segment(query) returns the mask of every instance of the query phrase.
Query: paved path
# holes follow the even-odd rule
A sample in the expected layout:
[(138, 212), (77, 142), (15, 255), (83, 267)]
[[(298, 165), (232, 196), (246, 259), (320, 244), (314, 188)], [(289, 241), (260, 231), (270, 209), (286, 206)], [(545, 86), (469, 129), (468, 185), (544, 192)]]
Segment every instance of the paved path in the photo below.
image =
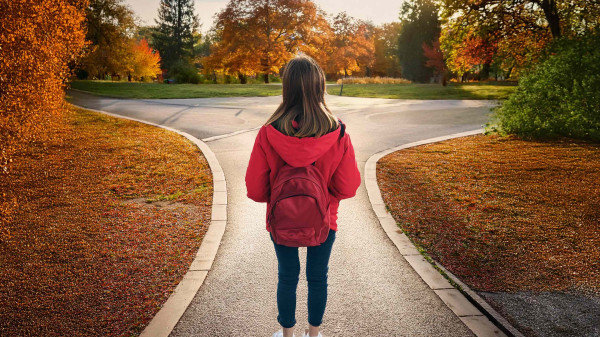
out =
[[(269, 336), (278, 329), (276, 300), (277, 263), (272, 243), (265, 228), (264, 217), (266, 205), (253, 202), (245, 196), (244, 174), (257, 130), (215, 140), (212, 136), (259, 127), (280, 103), (281, 97), (150, 100), (127, 100), (102, 98), (71, 91), (74, 104), (147, 120), (180, 129), (208, 142), (224, 170), (228, 189), (228, 224), (212, 269), (171, 336)], [(322, 327), (324, 336), (474, 336), (471, 332), (424, 282), (400, 254), (381, 228), (369, 203), (363, 180), (355, 198), (341, 201), (339, 211), (338, 230), (330, 261), (328, 302)], [(357, 160), (362, 174), (365, 162), (372, 154), (401, 144), (480, 128), (488, 120), (489, 108), (493, 103), (488, 101), (367, 99), (328, 96), (328, 106), (345, 122), (356, 150)], [(305, 262), (306, 250), (300, 248), (301, 268), (296, 317), (298, 332), (307, 327)]]

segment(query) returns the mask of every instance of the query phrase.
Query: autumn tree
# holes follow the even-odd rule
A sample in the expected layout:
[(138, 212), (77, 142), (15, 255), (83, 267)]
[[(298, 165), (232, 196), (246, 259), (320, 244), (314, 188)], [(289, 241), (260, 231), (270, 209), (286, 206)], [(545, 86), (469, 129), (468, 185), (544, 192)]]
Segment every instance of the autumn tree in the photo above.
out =
[(133, 13), (129, 7), (124, 4), (122, 0), (90, 0), (89, 6), (86, 8), (87, 38), (90, 43), (85, 56), (82, 61), (81, 70), (79, 76), (85, 75), (89, 77), (104, 78), (108, 75), (115, 77), (127, 76), (129, 80), (136, 79), (147, 79), (154, 78), (160, 72), (160, 68), (157, 64), (160, 58), (157, 52), (149, 47), (147, 41), (143, 36), (149, 34), (153, 29), (149, 27), (139, 27), (135, 25)]
[[(451, 0), (439, 0), (442, 10), (441, 15), (443, 23), (442, 47), (450, 56), (450, 62), (461, 63), (460, 58), (470, 58), (460, 50), (468, 52), (470, 47), (478, 44), (484, 46), (497, 46), (499, 55), (494, 58), (494, 62), (500, 65), (509, 74), (515, 69), (528, 68), (537, 62), (543, 49), (551, 41), (564, 35), (575, 36), (598, 26), (600, 22), (600, 5), (599, 1), (575, 0), (485, 0), (473, 1)], [(487, 58), (488, 62), (483, 64), (484, 75), (490, 65), (491, 60)]]
[[(41, 146), (48, 135), (45, 131), (59, 123), (64, 101), (64, 90), (65, 82), (70, 75), (68, 64), (75, 61), (84, 45), (85, 38), (84, 9), (87, 5), (87, 1), (81, 0), (0, 0), (0, 12), (2, 16), (0, 26), (0, 169), (5, 176), (10, 174), (10, 169), (15, 153), (24, 149), (35, 142)], [(16, 199), (7, 200), (5, 193), (0, 193), (0, 224), (8, 220), (16, 205)], [(0, 242), (4, 241), (2, 236), (7, 234), (4, 230), (0, 230)]]
[(440, 24), (438, 18), (438, 10), (436, 4), (431, 0), (412, 0), (403, 3), (400, 13), (400, 19), (402, 26), (402, 30), (399, 36), (398, 43), (398, 56), (402, 69), (402, 77), (417, 82), (425, 82), (429, 80), (433, 74), (433, 70), (426, 66), (426, 59), (422, 47), (423, 43), (432, 43), (437, 39), (440, 33)]
[(213, 78), (214, 83), (216, 83), (216, 72), (224, 73), (228, 75), (236, 74), (239, 78), (242, 84), (245, 84), (247, 77), (258, 73), (261, 69), (260, 63), (258, 57), (251, 52), (251, 47), (247, 46), (245, 42), (251, 42), (239, 36), (242, 31), (233, 27), (232, 22), (219, 18), (225, 12), (221, 12), (217, 21), (209, 34), (212, 38), (212, 42), (209, 55), (201, 59), (201, 62), (205, 72), (210, 72)]
[(532, 31), (523, 31), (522, 33), (508, 36), (498, 39), (496, 43), (497, 47), (494, 57), (494, 62), (498, 65), (498, 69), (505, 74), (505, 78), (519, 77), (521, 73), (539, 62), (543, 51), (552, 41), (550, 34), (537, 34)]
[(296, 32), (294, 36), (298, 51), (302, 52), (313, 58), (317, 63), (323, 67), (325, 67), (330, 57), (330, 53), (334, 39), (334, 33), (327, 18), (327, 14), (322, 10), (315, 6), (309, 6), (309, 12), (304, 14), (306, 17), (310, 17), (310, 24), (300, 25), (296, 27)]
[(160, 57), (158, 52), (149, 47), (149, 46), (145, 38), (139, 41), (132, 41), (130, 58), (124, 61), (128, 67), (128, 75), (131, 79), (138, 80), (148, 80), (154, 78), (161, 73), (160, 64)]
[(86, 39), (91, 42), (87, 49), (86, 54), (82, 62), (82, 68), (87, 74), (98, 78), (103, 79), (108, 75), (119, 75), (127, 73), (128, 66), (122, 61), (131, 56), (131, 40), (135, 32), (136, 28), (133, 11), (120, 0), (90, 0), (89, 5), (86, 9), (86, 14), (87, 30)]
[(497, 43), (492, 38), (483, 38), (477, 35), (471, 30), (467, 31), (465, 37), (463, 37), (461, 43), (456, 43), (450, 48), (448, 48), (448, 31), (442, 31), (441, 42), (446, 48), (442, 48), (448, 56), (446, 63), (449, 69), (455, 73), (461, 78), (461, 82), (465, 80), (465, 75), (470, 72), (474, 72), (482, 66), (478, 73), (479, 79), (487, 79), (490, 67), (498, 50)]
[[(281, 67), (299, 51), (303, 51), (319, 60), (323, 59), (323, 52), (313, 48), (316, 44), (327, 45), (324, 39), (328, 33), (327, 26), (322, 13), (311, 0), (231, 0), (223, 10), (218, 14), (213, 29), (217, 37), (211, 51), (211, 55), (203, 61), (210, 68), (230, 74), (238, 74), (243, 83), (248, 75), (263, 74), (265, 82), (269, 83), (269, 75), (278, 73)], [(319, 34), (324, 32), (325, 36)]]
[(401, 77), (401, 69), (398, 57), (398, 40), (401, 29), (401, 24), (398, 22), (391, 22), (375, 28), (374, 35), (374, 55), (373, 74), (379, 76)]
[(191, 0), (161, 0), (158, 12), (158, 19), (155, 19), (157, 26), (153, 34), (153, 46), (158, 50), (162, 60), (162, 66), (168, 69), (178, 62), (190, 63), (194, 56), (194, 45), (197, 40), (194, 34), (200, 26), (199, 21), (197, 16), (194, 11), (194, 2)]
[(439, 39), (435, 39), (431, 45), (424, 42), (422, 46), (424, 55), (426, 59), (426, 63), (425, 66), (433, 69), (433, 74), (437, 77), (441, 78), (441, 84), (446, 86), (446, 72), (447, 68), (445, 62), (445, 58), (442, 51), (440, 47), (440, 43)]
[(600, 5), (599, 1), (579, 0), (484, 0), (474, 1), (452, 0), (439, 0), (442, 8), (442, 18), (458, 25), (472, 27), (477, 32), (484, 30), (501, 31), (503, 36), (510, 35), (520, 32), (522, 28), (532, 31), (547, 31), (555, 39), (564, 35), (573, 36), (598, 26), (600, 22)]
[(350, 16), (345, 12), (341, 12), (332, 18), (331, 25), (333, 32), (333, 40), (331, 43), (331, 50), (329, 59), (326, 65), (326, 70), (328, 73), (341, 74), (345, 76), (352, 75), (353, 72), (358, 72), (362, 68), (371, 67), (374, 62), (374, 45), (372, 32), (367, 31), (369, 28), (366, 22), (354, 18)]

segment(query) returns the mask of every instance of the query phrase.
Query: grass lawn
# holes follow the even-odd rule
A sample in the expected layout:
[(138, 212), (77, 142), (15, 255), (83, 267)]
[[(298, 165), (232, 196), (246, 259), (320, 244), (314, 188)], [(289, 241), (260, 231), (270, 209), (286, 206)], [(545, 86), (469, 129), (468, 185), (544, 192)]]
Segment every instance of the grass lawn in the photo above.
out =
[(127, 98), (163, 99), (164, 98), (195, 98), (218, 97), (274, 96), (281, 94), (281, 85), (277, 84), (172, 84), (148, 83), (130, 82), (92, 81), (72, 81), (71, 88), (87, 91), (98, 95)]
[[(192, 98), (215, 97), (255, 96), (272, 96), (281, 94), (281, 85), (276, 83), (270, 84), (171, 84), (99, 81), (72, 81), (71, 88), (87, 91), (95, 94), (107, 96), (129, 98)], [(343, 96), (413, 99), (505, 99), (515, 90), (516, 84), (507, 82), (490, 82), (488, 83), (468, 83), (462, 84), (450, 83), (445, 87), (438, 84), (348, 84), (344, 85)], [(332, 95), (339, 95), (340, 85), (327, 85), (327, 92)]]
[[(517, 87), (514, 83), (508, 82), (497, 82), (465, 83), (463, 84), (450, 82), (446, 87), (439, 84), (345, 84), (343, 88), (343, 96), (407, 99), (506, 99)], [(328, 93), (334, 95), (339, 95), (341, 85), (332, 85), (328, 87)]]
[(179, 135), (166, 130), (81, 109), (68, 109), (63, 126), (53, 130), (49, 141), (32, 146), (30, 150), (16, 155), (10, 179), (0, 179), (0, 190), (8, 194), (8, 199), (18, 198), (19, 204), (8, 224), (0, 229), (0, 334), (10, 336), (137, 336), (158, 311), (186, 272), (200, 245), (210, 222), (212, 197), (212, 179), (208, 165), (202, 154), (191, 142)]
[(600, 179), (600, 145), (567, 139), (552, 141), (526, 141), (513, 137), (502, 138), (496, 135), (477, 135), (454, 139), (395, 152), (381, 159), (377, 166), (377, 177), (384, 201), (402, 230), (424, 251), (475, 290), (482, 291), (554, 290), (559, 291), (579, 291), (584, 293), (600, 295), (600, 234), (598, 227), (600, 216), (600, 191), (597, 184)]

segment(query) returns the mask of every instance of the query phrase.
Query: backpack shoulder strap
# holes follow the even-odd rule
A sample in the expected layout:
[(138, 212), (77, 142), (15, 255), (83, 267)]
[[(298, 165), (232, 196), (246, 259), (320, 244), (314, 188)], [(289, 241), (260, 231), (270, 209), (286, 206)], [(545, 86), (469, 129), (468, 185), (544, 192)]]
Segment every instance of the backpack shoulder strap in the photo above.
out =
[(341, 119), (338, 118), (339, 124), (340, 122), (340, 127), (341, 129), (339, 138), (342, 138), (344, 136), (345, 132), (345, 124), (342, 123)]

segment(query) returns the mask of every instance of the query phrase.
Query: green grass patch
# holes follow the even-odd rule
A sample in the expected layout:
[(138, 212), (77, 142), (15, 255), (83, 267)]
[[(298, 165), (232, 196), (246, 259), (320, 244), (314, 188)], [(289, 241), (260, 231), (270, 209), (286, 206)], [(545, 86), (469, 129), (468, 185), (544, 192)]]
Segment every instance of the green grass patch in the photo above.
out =
[(275, 84), (172, 84), (129, 82), (95, 81), (86, 80), (82, 81), (72, 81), (71, 88), (82, 90), (98, 95), (125, 98), (156, 99), (179, 98), (233, 97), (268, 96), (281, 95), (281, 84)]
[[(172, 84), (129, 82), (95, 81), (87, 80), (83, 81), (74, 81), (70, 84), (72, 88), (86, 91), (97, 95), (126, 98), (153, 99), (178, 98), (235, 97), (272, 96), (281, 94), (281, 85), (276, 83), (272, 84)], [(344, 84), (343, 96), (362, 97), (415, 99), (505, 99), (515, 90), (516, 84), (509, 82), (484, 82), (480, 83), (450, 83), (445, 87), (435, 84)], [(330, 95), (339, 95), (340, 85), (328, 84), (327, 90)]]
[[(515, 83), (509, 82), (483, 82), (479, 83), (449, 83), (445, 87), (439, 84), (419, 84), (415, 83), (407, 84), (345, 84), (343, 90), (342, 96), (384, 98), (407, 99), (506, 99), (517, 87)], [(340, 85), (330, 85), (327, 92), (332, 95), (339, 95), (340, 89)]]

